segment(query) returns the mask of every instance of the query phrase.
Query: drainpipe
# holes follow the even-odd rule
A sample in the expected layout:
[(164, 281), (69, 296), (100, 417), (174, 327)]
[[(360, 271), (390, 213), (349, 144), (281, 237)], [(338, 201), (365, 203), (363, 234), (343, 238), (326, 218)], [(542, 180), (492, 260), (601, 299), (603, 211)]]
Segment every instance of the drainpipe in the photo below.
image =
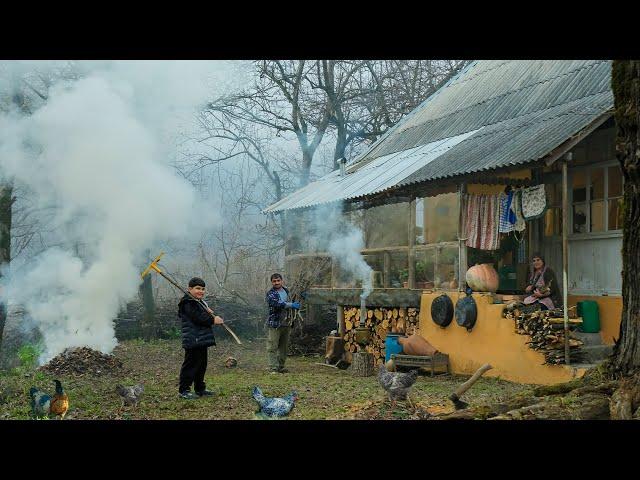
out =
[(567, 166), (568, 162), (572, 160), (573, 153), (568, 151), (562, 163), (562, 200), (563, 206), (562, 210), (563, 220), (562, 243), (563, 273), (563, 315), (564, 323), (565, 355), (565, 364), (570, 365), (569, 331), (568, 324), (568, 230), (568, 181)]

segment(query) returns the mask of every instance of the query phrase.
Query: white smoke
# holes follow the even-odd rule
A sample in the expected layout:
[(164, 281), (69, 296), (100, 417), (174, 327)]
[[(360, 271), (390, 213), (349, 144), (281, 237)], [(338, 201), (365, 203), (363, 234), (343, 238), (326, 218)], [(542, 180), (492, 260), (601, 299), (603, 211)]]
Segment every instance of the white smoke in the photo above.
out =
[(372, 278), (372, 269), (366, 262), (360, 252), (365, 247), (364, 236), (362, 230), (348, 221), (342, 214), (341, 204), (332, 203), (317, 208), (313, 214), (315, 231), (314, 236), (318, 241), (317, 250), (329, 252), (337, 262), (341, 270), (349, 274), (354, 278), (361, 281), (363, 291), (360, 298), (367, 298), (373, 289)]
[(63, 235), (64, 245), (80, 242), (87, 248), (84, 261), (71, 252), (57, 247), (46, 250), (26, 268), (5, 272), (3, 294), (12, 303), (23, 304), (42, 332), (46, 347), (40, 361), (45, 362), (68, 347), (85, 345), (109, 354), (116, 345), (113, 322), (121, 303), (136, 297), (140, 280), (139, 261), (143, 252), (165, 240), (199, 235), (198, 230), (213, 223), (217, 217), (211, 208), (200, 203), (192, 186), (177, 175), (170, 165), (175, 153), (174, 135), (199, 105), (206, 101), (209, 86), (204, 83), (207, 73), (215, 72), (217, 66), (206, 62), (88, 62), (80, 64), (83, 71), (80, 80), (53, 85), (43, 106), (28, 116), (0, 115), (0, 169), (4, 177), (26, 185), (35, 192), (39, 206), (55, 206), (56, 221), (70, 225)]

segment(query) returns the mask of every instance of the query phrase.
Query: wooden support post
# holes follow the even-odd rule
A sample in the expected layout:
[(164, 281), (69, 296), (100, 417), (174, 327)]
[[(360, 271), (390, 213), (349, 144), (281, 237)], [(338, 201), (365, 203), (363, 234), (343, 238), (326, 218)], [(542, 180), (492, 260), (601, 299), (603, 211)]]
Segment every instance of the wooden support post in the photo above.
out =
[(562, 201), (563, 207), (562, 211), (563, 219), (562, 244), (563, 272), (563, 308), (565, 352), (565, 364), (570, 366), (570, 356), (568, 320), (568, 231), (568, 189), (567, 166), (567, 162), (572, 159), (572, 153), (569, 152), (562, 163)]
[(466, 235), (464, 226), (466, 221), (464, 197), (466, 190), (466, 183), (460, 183), (458, 191), (459, 220), (458, 225), (458, 242), (459, 250), (458, 273), (458, 290), (461, 292), (465, 291), (466, 274), (468, 262), (467, 257)]
[(391, 263), (390, 252), (386, 251), (383, 254), (383, 288), (389, 288), (390, 284), (390, 273)]
[(415, 197), (412, 196), (409, 208), (408, 244), (408, 288), (415, 289), (415, 236), (416, 214), (416, 202)]

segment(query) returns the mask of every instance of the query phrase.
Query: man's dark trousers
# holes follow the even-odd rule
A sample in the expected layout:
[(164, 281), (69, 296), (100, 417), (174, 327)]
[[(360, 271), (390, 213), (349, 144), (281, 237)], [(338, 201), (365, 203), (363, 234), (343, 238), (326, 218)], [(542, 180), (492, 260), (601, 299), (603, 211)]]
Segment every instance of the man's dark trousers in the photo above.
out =
[(204, 377), (207, 366), (207, 347), (195, 347), (197, 348), (185, 349), (185, 356), (180, 373), (180, 379), (179, 392), (182, 393), (189, 391), (192, 383), (194, 384), (194, 389), (196, 393), (205, 391), (205, 387)]

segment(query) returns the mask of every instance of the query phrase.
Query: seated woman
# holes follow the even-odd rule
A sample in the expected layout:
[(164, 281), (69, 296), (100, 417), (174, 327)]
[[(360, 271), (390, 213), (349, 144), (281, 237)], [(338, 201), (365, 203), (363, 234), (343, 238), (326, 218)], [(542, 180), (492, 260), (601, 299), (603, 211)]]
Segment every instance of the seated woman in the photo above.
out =
[(543, 257), (538, 254), (534, 254), (532, 258), (532, 270), (525, 292), (531, 294), (524, 299), (524, 303), (528, 305), (538, 304), (542, 310), (549, 310), (562, 306), (559, 293), (558, 285), (555, 274), (551, 268), (547, 267)]

